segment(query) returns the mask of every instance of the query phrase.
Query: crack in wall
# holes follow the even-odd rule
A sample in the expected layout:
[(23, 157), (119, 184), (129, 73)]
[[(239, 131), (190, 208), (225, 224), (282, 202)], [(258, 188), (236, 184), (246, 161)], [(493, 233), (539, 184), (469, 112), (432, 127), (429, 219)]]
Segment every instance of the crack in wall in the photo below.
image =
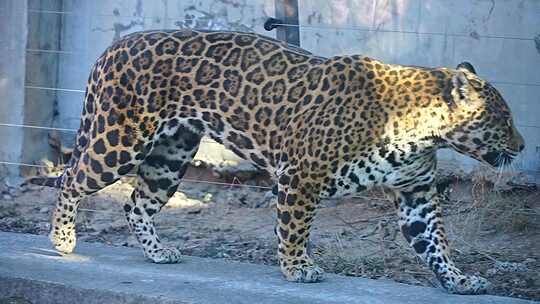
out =
[(230, 21), (226, 10), (222, 9), (215, 13), (206, 11), (199, 9), (194, 6), (189, 6), (184, 10), (185, 12), (184, 20), (175, 21), (174, 25), (180, 28), (202, 29), (211, 30), (221, 30), (234, 31), (253, 32), (254, 23), (250, 26), (242, 23), (239, 21)]
[[(137, 0), (135, 8), (135, 12), (133, 13), (133, 17), (135, 17), (135, 20), (132, 20), (127, 24), (120, 22), (114, 22), (112, 28), (95, 27), (91, 30), (96, 31), (107, 32), (112, 31), (114, 32), (113, 41), (115, 41), (121, 38), (123, 32), (129, 31), (131, 29), (136, 26), (140, 26), (144, 27), (145, 23), (143, 9), (143, 5), (142, 0)], [(114, 8), (112, 12), (114, 17), (120, 17), (120, 11), (118, 8)]]
[(538, 35), (534, 37), (535, 46), (538, 53), (540, 54), (540, 34), (538, 34)]

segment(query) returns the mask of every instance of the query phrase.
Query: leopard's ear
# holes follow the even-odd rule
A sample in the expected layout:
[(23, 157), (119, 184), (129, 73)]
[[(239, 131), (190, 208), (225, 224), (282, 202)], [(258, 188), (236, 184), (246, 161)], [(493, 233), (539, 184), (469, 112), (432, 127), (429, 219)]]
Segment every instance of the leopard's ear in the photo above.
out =
[(475, 69), (471, 63), (467, 62), (463, 62), (459, 64), (458, 65), (456, 68), (458, 70), (467, 71), (471, 73), (476, 74), (476, 73)]
[(472, 90), (471, 85), (464, 72), (458, 69), (458, 71), (452, 77), (452, 86), (453, 84), (452, 92), (452, 96), (455, 102), (466, 102), (469, 98), (469, 94)]

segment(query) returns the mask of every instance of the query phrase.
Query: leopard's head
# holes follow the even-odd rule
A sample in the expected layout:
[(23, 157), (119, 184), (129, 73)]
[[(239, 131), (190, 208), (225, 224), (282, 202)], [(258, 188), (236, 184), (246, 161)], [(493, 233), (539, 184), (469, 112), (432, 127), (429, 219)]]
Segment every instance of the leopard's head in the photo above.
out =
[(470, 63), (465, 62), (458, 65), (457, 70), (452, 70), (452, 81), (446, 97), (451, 111), (450, 127), (442, 135), (442, 139), (451, 147), (460, 152), (492, 166), (498, 167), (510, 163), (524, 148), (524, 141), (514, 124), (510, 110), (502, 96), (492, 85), (478, 77), (474, 69)]

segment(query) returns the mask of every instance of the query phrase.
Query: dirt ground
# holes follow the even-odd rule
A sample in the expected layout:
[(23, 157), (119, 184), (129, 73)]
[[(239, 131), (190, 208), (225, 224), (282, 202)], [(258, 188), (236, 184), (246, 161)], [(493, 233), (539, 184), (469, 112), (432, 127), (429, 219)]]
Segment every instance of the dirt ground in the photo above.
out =
[[(459, 181), (450, 179), (449, 198), (444, 205), (446, 221), (453, 249), (452, 255), (457, 265), (466, 272), (486, 277), (494, 284), (490, 294), (540, 300), (540, 191), (528, 189), (514, 189), (496, 193), (488, 182)], [(246, 262), (276, 265), (276, 239), (273, 233), (276, 212), (272, 206), (272, 197), (268, 189), (205, 183), (185, 182), (156, 219), (156, 226), (163, 241), (182, 250), (184, 254), (205, 257), (235, 260)], [(364, 198), (353, 198), (324, 201), (317, 215), (309, 248), (318, 262), (326, 271), (345, 275), (392, 280), (413, 285), (438, 286), (434, 276), (414, 255), (399, 233), (393, 208), (381, 189), (363, 194)], [(128, 199), (133, 188), (127, 179), (83, 200), (77, 221), (79, 241), (99, 242), (120, 246), (137, 246), (135, 239), (129, 233), (122, 210), (122, 203)], [(48, 223), (57, 193), (56, 189), (28, 186), (0, 189), (0, 230), (47, 235), (49, 227)], [(241, 183), (238, 179), (221, 179), (205, 170), (191, 168), (188, 178), (229, 183)], [(244, 181), (245, 185), (270, 186), (265, 179)]]

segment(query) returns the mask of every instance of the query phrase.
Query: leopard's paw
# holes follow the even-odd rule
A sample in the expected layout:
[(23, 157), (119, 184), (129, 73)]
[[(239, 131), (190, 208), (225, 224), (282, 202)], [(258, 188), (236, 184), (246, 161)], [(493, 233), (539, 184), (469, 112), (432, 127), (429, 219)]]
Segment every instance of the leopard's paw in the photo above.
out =
[(76, 233), (74, 227), (70, 225), (71, 226), (54, 227), (49, 234), (49, 239), (57, 251), (67, 254), (71, 253), (74, 249), (76, 244)]
[(177, 248), (162, 248), (160, 249), (152, 250), (152, 252), (146, 255), (148, 259), (150, 259), (153, 263), (162, 264), (169, 264), (180, 263), (182, 259), (181, 256), (182, 256), (180, 252)]
[(324, 276), (324, 272), (321, 268), (314, 264), (311, 258), (307, 257), (302, 257), (304, 258), (282, 261), (281, 264), (281, 269), (287, 280), (292, 282), (305, 283), (312, 283), (322, 281)]
[(453, 281), (448, 281), (443, 284), (443, 286), (449, 293), (466, 295), (483, 294), (489, 289), (490, 285), (489, 281), (484, 278), (478, 276), (466, 275), (461, 275)]

